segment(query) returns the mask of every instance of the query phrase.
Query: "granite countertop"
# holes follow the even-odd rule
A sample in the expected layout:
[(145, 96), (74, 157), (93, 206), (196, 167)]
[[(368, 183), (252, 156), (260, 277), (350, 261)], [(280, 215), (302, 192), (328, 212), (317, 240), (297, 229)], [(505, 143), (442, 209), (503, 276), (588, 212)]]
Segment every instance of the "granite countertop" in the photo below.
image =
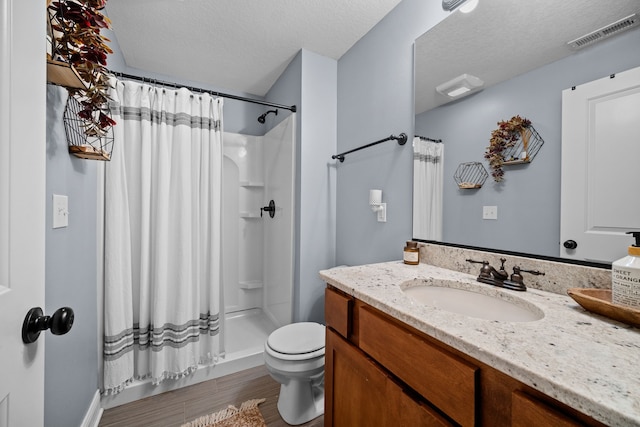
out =
[[(532, 289), (522, 292), (505, 290), (477, 282), (475, 276), (424, 264), (410, 266), (399, 261), (352, 267), (341, 267), (320, 271), (320, 276), (329, 284), (500, 371), (608, 425), (615, 426), (640, 425), (640, 330), (586, 311), (568, 296)], [(423, 281), (452, 280), (458, 282), (460, 287), (472, 289), (484, 288), (483, 293), (498, 293), (520, 305), (532, 304), (544, 312), (544, 319), (530, 322), (513, 322), (486, 320), (449, 312), (418, 303), (402, 292), (400, 284), (416, 279)]]

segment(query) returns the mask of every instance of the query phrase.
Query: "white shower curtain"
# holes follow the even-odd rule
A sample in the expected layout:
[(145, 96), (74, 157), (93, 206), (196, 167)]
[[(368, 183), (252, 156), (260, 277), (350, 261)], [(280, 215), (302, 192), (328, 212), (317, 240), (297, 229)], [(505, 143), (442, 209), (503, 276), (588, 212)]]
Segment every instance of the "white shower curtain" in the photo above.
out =
[(199, 363), (212, 364), (223, 353), (220, 323), (221, 289), (222, 99), (205, 94), (194, 94), (186, 89), (170, 90), (112, 79), (113, 118), (118, 123), (114, 128), (115, 141), (111, 160), (106, 166), (105, 191), (105, 273), (104, 394), (118, 393), (133, 379), (151, 378), (155, 385), (168, 378), (179, 378), (192, 372)]
[(424, 140), (416, 136), (413, 141), (414, 157), (414, 179), (413, 192), (414, 196), (413, 207), (413, 238), (438, 241), (442, 241), (443, 191), (443, 166), (444, 144)]

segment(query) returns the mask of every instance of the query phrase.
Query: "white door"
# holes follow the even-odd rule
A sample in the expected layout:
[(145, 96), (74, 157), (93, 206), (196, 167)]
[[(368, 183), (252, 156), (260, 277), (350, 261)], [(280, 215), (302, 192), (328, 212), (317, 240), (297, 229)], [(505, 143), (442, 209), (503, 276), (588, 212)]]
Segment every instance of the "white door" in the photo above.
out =
[[(624, 232), (640, 230), (640, 198), (638, 173), (640, 161), (640, 67), (562, 91), (562, 173), (561, 196), (561, 257), (602, 262), (611, 262), (626, 255), (627, 248), (634, 240)], [(568, 249), (572, 240), (577, 246), (573, 249)]]
[(44, 339), (40, 338), (35, 344), (25, 345), (21, 339), (22, 322), (28, 310), (35, 306), (44, 307), (45, 155), (45, 105), (46, 101), (45, 82), (45, 1), (0, 0), (0, 427), (13, 426), (42, 426), (44, 422)]

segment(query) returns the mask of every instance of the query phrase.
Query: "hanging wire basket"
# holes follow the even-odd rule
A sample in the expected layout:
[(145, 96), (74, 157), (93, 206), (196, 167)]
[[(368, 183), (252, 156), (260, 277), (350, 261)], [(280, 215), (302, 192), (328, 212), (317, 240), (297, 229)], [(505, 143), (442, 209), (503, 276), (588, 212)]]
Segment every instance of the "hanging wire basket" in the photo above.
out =
[(520, 137), (514, 145), (506, 148), (502, 154), (505, 160), (504, 160), (503, 165), (512, 165), (530, 163), (535, 157), (544, 143), (544, 141), (532, 125), (531, 125), (525, 129)]
[(454, 175), (454, 179), (460, 189), (478, 189), (482, 187), (488, 177), (488, 173), (482, 164), (478, 162), (468, 162), (459, 164)]
[(71, 65), (69, 55), (63, 55), (60, 43), (61, 35), (67, 31), (65, 27), (61, 25), (56, 16), (55, 10), (50, 8), (51, 0), (47, 0), (47, 82), (56, 85), (72, 89), (77, 89), (86, 90), (87, 86), (78, 73), (75, 68)]
[(101, 29), (108, 28), (110, 21), (92, 3), (79, 0), (47, 0), (47, 35), (48, 41), (47, 64), (47, 82), (68, 88), (69, 95), (63, 119), (70, 153), (80, 158), (98, 160), (110, 160), (113, 143), (113, 122), (108, 106), (108, 74), (106, 68), (106, 56), (112, 51), (105, 43), (109, 41), (100, 34)]
[(66, 105), (63, 117), (64, 126), (70, 153), (80, 158), (94, 160), (110, 161), (114, 142), (113, 129), (114, 128), (110, 127), (99, 134), (91, 135), (87, 133), (87, 122), (78, 115), (83, 109), (81, 102), (75, 97), (78, 95), (69, 95)]

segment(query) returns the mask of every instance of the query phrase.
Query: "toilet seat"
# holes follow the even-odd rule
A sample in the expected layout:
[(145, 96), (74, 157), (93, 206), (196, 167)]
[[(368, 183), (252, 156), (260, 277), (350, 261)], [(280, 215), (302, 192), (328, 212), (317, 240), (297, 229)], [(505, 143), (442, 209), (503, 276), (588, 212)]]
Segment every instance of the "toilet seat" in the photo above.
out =
[(270, 334), (267, 340), (268, 346), (273, 350), (278, 353), (289, 355), (297, 355), (315, 352), (325, 347), (325, 327), (321, 324), (310, 322), (301, 322), (299, 323), (293, 323), (282, 327)]

